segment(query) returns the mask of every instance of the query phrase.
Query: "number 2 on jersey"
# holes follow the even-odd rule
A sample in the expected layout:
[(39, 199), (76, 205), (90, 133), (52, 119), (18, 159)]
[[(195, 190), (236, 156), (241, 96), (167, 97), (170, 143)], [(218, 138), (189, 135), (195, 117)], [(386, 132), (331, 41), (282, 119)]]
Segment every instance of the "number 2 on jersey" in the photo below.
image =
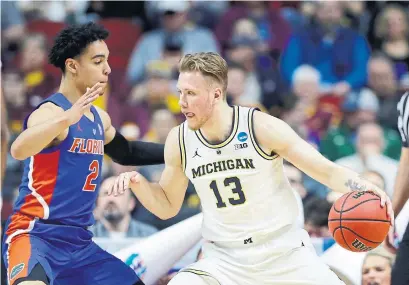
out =
[(97, 189), (96, 188), (97, 185), (93, 183), (94, 180), (98, 178), (99, 172), (99, 163), (97, 160), (93, 160), (90, 165), (89, 167), (89, 171), (91, 171), (91, 173), (89, 173), (86, 179), (83, 189), (83, 191), (92, 192), (93, 192)]
[[(234, 188), (230, 189), (233, 193), (238, 194), (238, 199), (233, 198), (229, 198), (228, 200), (230, 204), (234, 206), (239, 205), (245, 203), (246, 199), (243, 191), (242, 190), (242, 186), (240, 181), (238, 177), (229, 177), (224, 179), (224, 186), (227, 187), (231, 185), (232, 184), (234, 184)], [(217, 200), (216, 204), (217, 208), (222, 208), (226, 207), (226, 203), (223, 200), (221, 196), (215, 179), (210, 183), (210, 187), (213, 191), (215, 195)]]

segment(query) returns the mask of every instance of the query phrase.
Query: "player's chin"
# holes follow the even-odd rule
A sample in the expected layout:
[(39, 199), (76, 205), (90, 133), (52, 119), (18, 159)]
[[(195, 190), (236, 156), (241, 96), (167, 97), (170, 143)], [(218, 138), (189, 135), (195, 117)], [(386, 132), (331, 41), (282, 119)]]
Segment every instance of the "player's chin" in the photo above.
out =
[(187, 120), (187, 123), (190, 130), (195, 131), (199, 130), (201, 126), (196, 122), (192, 122), (191, 120)]

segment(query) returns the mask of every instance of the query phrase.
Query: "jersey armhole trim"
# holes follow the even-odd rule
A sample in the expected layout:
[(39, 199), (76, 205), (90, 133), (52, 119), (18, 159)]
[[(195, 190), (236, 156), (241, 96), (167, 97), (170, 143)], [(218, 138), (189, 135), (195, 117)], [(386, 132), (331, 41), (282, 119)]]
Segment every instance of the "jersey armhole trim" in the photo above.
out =
[(253, 108), (249, 110), (248, 115), (248, 127), (250, 135), (251, 141), (257, 153), (262, 157), (267, 160), (272, 160), (278, 157), (278, 155), (273, 152), (270, 155), (265, 152), (258, 144), (255, 136), (253, 119), (254, 115), (255, 108)]
[(187, 273), (191, 273), (199, 276), (203, 276), (211, 278), (216, 281), (219, 285), (221, 285), (221, 284), (214, 276), (209, 273), (205, 271), (200, 270), (191, 268), (187, 268), (179, 271), (179, 273), (183, 273), (183, 272)]
[(184, 136), (184, 127), (185, 123), (183, 123), (179, 125), (179, 137), (178, 135), (179, 142), (179, 146), (181, 159), (181, 163), (183, 172), (185, 172), (186, 166), (186, 152)]

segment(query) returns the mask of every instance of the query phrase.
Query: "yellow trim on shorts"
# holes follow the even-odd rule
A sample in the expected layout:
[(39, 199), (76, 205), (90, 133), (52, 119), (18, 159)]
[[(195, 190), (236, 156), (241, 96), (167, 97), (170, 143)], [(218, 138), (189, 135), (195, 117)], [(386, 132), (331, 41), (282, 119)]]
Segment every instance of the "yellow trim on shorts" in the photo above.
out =
[(202, 144), (209, 148), (215, 149), (223, 147), (230, 143), (234, 138), (237, 132), (239, 125), (239, 107), (237, 106), (233, 106), (233, 127), (231, 132), (229, 136), (225, 141), (218, 144), (211, 144), (205, 139), (200, 130), (195, 131), (197, 137)]
[(255, 108), (252, 108), (248, 113), (248, 127), (250, 135), (251, 141), (257, 153), (262, 157), (268, 160), (272, 160), (277, 157), (278, 157), (278, 155), (273, 153), (269, 155), (259, 146), (255, 138), (254, 129), (254, 125), (253, 120)]
[(192, 273), (200, 276), (204, 276), (209, 277), (213, 279), (220, 285), (222, 284), (213, 276), (209, 273), (204, 271), (192, 268), (187, 268), (180, 271), (179, 272), (179, 273), (186, 272)]
[(183, 123), (179, 125), (179, 144), (181, 159), (181, 163), (183, 172), (185, 171), (186, 167), (186, 152), (184, 136), (184, 127), (185, 123)]

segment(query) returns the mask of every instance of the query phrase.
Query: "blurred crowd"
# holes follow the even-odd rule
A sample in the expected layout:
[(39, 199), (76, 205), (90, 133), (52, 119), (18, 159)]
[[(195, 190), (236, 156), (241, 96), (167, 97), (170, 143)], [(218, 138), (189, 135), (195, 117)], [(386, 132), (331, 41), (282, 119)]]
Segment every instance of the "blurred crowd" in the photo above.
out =
[[(164, 143), (170, 129), (182, 122), (176, 87), (178, 61), (183, 54), (202, 51), (213, 51), (222, 54), (229, 64), (227, 95), (229, 103), (246, 106), (254, 106), (286, 121), (302, 137), (313, 145), (327, 158), (364, 174), (392, 195), (401, 147), (401, 139), (397, 126), (397, 102), (409, 86), (409, 39), (408, 2), (364, 1), (335, 2), (297, 1), (286, 2), (232, 1), (111, 2), (97, 1), (1, 1), (1, 35), (2, 87), (8, 112), (8, 122), (12, 141), (21, 130), (23, 120), (41, 100), (57, 90), (61, 74), (47, 63), (48, 50), (56, 33), (66, 25), (95, 21), (105, 26), (111, 34), (107, 41), (110, 52), (109, 62), (112, 70), (107, 93), (96, 101), (96, 105), (108, 111), (111, 116), (113, 125), (129, 140), (144, 140)], [(192, 185), (189, 186), (181, 212), (170, 220), (162, 221), (143, 208), (130, 191), (126, 196), (115, 198), (105, 195), (112, 176), (134, 167), (124, 167), (114, 163), (107, 158), (104, 165), (104, 179), (95, 211), (97, 222), (93, 229), (96, 237), (145, 237), (200, 212), (199, 200)], [(301, 221), (312, 237), (329, 237), (327, 218), (332, 203), (338, 196), (291, 165), (285, 164), (289, 180), (300, 196)], [(9, 156), (2, 194), (3, 198), (2, 220), (9, 216), (22, 174), (22, 163)], [(375, 255), (367, 257), (363, 272), (363, 284), (372, 284), (379, 274), (379, 264), (391, 265), (393, 258)], [(138, 168), (150, 181), (158, 181), (163, 165)]]

